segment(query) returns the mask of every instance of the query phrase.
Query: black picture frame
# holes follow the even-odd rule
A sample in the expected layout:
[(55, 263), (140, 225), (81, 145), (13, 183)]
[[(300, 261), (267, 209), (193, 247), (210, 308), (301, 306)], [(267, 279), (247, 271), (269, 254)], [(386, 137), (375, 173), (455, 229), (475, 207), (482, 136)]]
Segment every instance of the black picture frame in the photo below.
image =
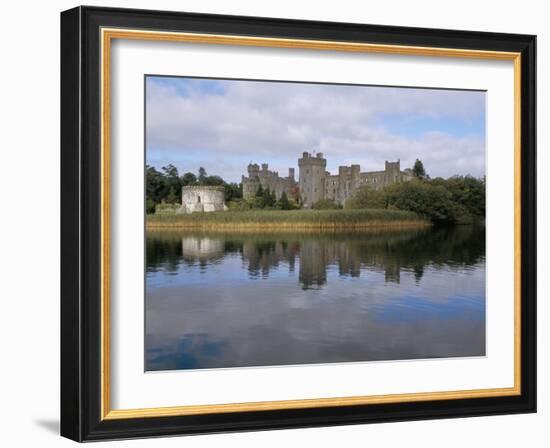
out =
[[(536, 62), (536, 36), (526, 35), (278, 19), (92, 7), (78, 7), (61, 13), (61, 360), (61, 435), (79, 441), (305, 427), (536, 412)], [(100, 76), (100, 31), (102, 27), (138, 29), (325, 41), (332, 41), (511, 52), (521, 53), (521, 310), (521, 394), (513, 396), (457, 399), (296, 409), (101, 420), (101, 256), (100, 247), (101, 227)]]

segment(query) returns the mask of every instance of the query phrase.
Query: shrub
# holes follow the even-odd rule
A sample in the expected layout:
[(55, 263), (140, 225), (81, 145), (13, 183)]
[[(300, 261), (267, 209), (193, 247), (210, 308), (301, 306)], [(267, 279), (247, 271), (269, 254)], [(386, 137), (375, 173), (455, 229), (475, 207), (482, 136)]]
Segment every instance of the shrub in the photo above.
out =
[(156, 205), (155, 209), (155, 213), (158, 214), (176, 214), (176, 210), (182, 205), (175, 203), (161, 203)]
[(345, 207), (349, 209), (372, 208), (387, 208), (387, 205), (384, 190), (376, 190), (369, 186), (365, 185), (358, 188), (354, 195), (346, 201)]
[(276, 203), (276, 208), (282, 210), (291, 210), (295, 208), (294, 204), (291, 203), (288, 198), (286, 192), (283, 191), (282, 195)]
[(145, 205), (146, 211), (147, 214), (151, 214), (155, 213), (155, 208), (156, 204), (155, 203), (152, 199), (148, 198), (146, 201)]
[(444, 185), (451, 194), (454, 201), (465, 209), (467, 213), (473, 216), (481, 217), (485, 216), (485, 179), (477, 179), (471, 176), (455, 176), (443, 181)]
[(454, 176), (448, 179), (439, 178), (422, 180), (418, 179), (403, 183), (393, 184), (381, 190), (375, 190), (367, 186), (360, 187), (346, 203), (346, 209), (385, 209), (396, 209), (410, 211), (426, 217), (435, 223), (453, 223), (460, 224), (471, 223), (475, 220), (485, 216), (485, 180), (475, 178), (471, 176)]
[(316, 210), (323, 210), (340, 209), (343, 207), (342, 206), (331, 199), (321, 199), (312, 205), (312, 208)]
[(250, 210), (251, 206), (251, 204), (245, 200), (243, 199), (233, 199), (227, 203), (227, 206), (230, 211), (241, 211)]
[(409, 182), (394, 184), (385, 188), (384, 192), (388, 207), (394, 207), (401, 210), (410, 211), (427, 217), (435, 223), (449, 223), (456, 222), (460, 212), (463, 212), (452, 199), (452, 195), (444, 186), (435, 186), (423, 181), (414, 180)]

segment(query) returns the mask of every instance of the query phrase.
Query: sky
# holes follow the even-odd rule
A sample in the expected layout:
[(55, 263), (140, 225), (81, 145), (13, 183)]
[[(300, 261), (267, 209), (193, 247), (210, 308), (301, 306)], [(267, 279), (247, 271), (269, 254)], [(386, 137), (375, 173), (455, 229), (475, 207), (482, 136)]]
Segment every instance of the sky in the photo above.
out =
[(297, 160), (303, 152), (322, 152), (327, 160), (327, 170), (336, 175), (339, 165), (360, 164), (362, 172), (384, 170), (384, 161), (401, 160), (401, 170), (412, 166), (418, 157), (431, 177), (447, 177), (457, 174), (482, 177), (485, 173), (486, 92), (394, 87), (210, 79), (148, 76), (146, 80), (146, 164), (160, 168), (169, 164), (175, 165), (180, 173), (197, 172), (199, 167), (204, 167), (209, 175), (217, 175), (229, 182), (239, 182), (249, 163), (266, 163), (281, 176), (287, 176), (289, 167), (294, 167), (298, 176)]

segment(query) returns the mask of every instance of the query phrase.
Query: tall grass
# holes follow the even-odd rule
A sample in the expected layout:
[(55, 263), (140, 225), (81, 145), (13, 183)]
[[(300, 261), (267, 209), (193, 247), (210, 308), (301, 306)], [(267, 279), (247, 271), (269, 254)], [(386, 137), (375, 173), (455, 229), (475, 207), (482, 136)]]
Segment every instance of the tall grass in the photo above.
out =
[(429, 226), (429, 222), (414, 213), (396, 210), (372, 209), (362, 209), (360, 210), (294, 210), (290, 211), (276, 210), (252, 210), (235, 212), (229, 211), (205, 213), (197, 213), (181, 215), (147, 215), (146, 225), (148, 229), (160, 228), (173, 229), (179, 228), (211, 230), (267, 229), (272, 230), (315, 229), (357, 229), (390, 227), (395, 228), (415, 228)]

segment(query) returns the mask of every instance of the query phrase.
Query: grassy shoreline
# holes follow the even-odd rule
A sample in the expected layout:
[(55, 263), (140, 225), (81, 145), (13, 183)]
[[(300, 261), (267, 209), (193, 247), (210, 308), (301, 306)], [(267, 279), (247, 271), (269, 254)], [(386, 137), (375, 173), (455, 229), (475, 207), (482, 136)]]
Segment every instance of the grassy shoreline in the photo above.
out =
[(147, 215), (146, 222), (146, 230), (159, 229), (176, 229), (207, 230), (211, 231), (254, 230), (293, 231), (302, 230), (357, 230), (390, 228), (395, 229), (411, 229), (432, 226), (429, 221), (413, 213), (395, 210), (385, 210), (369, 209), (367, 210), (294, 210), (290, 211), (274, 210), (256, 210), (232, 212), (232, 211), (204, 213), (195, 213), (187, 215)]

